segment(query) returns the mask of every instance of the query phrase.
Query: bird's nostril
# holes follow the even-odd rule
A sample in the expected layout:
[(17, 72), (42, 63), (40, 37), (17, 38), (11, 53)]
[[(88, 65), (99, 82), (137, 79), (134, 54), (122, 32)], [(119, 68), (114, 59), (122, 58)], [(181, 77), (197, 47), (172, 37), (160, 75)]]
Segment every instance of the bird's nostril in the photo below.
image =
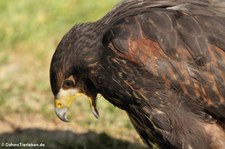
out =
[(60, 103), (57, 104), (59, 108), (60, 107), (63, 105)]

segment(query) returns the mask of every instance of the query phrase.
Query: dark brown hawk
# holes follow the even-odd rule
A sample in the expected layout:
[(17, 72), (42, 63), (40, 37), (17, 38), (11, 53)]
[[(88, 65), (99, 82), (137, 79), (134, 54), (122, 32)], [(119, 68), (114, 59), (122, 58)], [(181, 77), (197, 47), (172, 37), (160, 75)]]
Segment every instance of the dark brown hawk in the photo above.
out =
[(52, 59), (50, 71), (50, 78), (52, 90), (55, 97), (55, 101), (56, 113), (61, 120), (67, 121), (66, 116), (67, 108), (75, 97), (80, 94), (86, 94), (89, 98), (92, 111), (97, 118), (98, 114), (96, 107), (96, 96), (99, 92), (106, 99), (114, 105), (126, 111), (130, 119), (140, 136), (149, 147), (156, 145), (160, 148), (167, 149), (173, 148), (184, 149), (225, 149), (225, 29), (225, 0), (126, 0), (117, 5), (114, 9), (98, 21), (76, 25), (63, 37), (56, 50)]

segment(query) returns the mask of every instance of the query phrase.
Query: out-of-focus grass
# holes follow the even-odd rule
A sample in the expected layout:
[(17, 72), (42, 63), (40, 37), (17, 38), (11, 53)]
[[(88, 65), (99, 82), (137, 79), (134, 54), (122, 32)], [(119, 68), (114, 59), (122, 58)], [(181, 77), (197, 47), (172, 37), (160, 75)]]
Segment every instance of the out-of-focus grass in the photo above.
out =
[[(63, 35), (76, 23), (91, 21), (94, 21), (101, 17), (115, 5), (119, 0), (66, 0), (68, 1), (60, 0), (21, 0), (19, 1), (9, 0), (0, 1), (0, 55), (0, 108), (0, 123), (3, 123), (7, 116), (14, 113), (20, 117), (27, 117), (27, 115), (42, 115), (46, 120), (40, 119), (46, 123), (60, 121), (55, 117), (52, 101), (52, 95), (49, 84), (49, 66), (52, 54)], [(84, 130), (100, 133), (104, 132), (111, 137), (118, 139), (124, 139), (131, 142), (137, 143), (141, 142), (135, 131), (131, 125), (125, 113), (109, 104), (108, 102), (101, 98), (98, 102), (98, 106), (101, 116), (100, 120), (96, 120), (91, 113), (87, 102), (80, 104), (77, 108), (77, 116), (74, 120), (77, 125)], [(70, 145), (61, 143), (64, 147), (71, 148), (81, 148), (79, 142), (74, 141), (74, 144)], [(23, 120), (18, 121), (15, 117), (12, 121), (17, 125), (28, 125), (29, 121), (23, 122)], [(90, 144), (93, 144), (92, 140), (88, 139), (83, 141)], [(108, 142), (107, 141), (103, 142), (104, 135), (99, 138), (103, 144)], [(113, 142), (117, 145), (111, 148), (120, 147), (120, 143)], [(72, 123), (66, 124), (62, 123), (62, 127), (65, 125), (76, 125)], [(101, 144), (94, 143), (94, 147), (98, 148), (97, 146)], [(0, 134), (3, 129), (0, 125)]]

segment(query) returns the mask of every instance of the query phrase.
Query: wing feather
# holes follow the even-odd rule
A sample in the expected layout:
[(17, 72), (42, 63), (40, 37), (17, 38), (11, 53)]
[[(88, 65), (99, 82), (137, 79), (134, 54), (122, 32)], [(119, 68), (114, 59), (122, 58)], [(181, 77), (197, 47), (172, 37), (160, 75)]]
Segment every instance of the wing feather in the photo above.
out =
[(225, 46), (225, 17), (215, 15), (213, 16), (206, 10), (198, 10), (195, 6), (194, 13), (187, 11), (172, 9), (154, 9), (148, 12), (126, 17), (120, 20), (113, 25), (104, 37), (105, 44), (118, 55), (137, 65), (137, 67), (143, 67), (151, 74), (161, 78), (170, 89), (181, 92), (186, 95), (202, 104), (206, 111), (218, 117), (225, 118)]

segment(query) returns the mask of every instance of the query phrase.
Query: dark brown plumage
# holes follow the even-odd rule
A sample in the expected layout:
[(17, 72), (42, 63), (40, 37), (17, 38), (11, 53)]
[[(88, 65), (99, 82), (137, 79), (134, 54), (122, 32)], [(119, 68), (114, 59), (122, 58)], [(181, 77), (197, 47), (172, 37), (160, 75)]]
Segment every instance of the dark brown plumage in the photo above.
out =
[[(221, 0), (127, 0), (117, 5), (113, 10), (97, 22), (87, 23), (74, 26), (63, 38), (59, 44), (52, 59), (50, 74), (52, 91), (56, 98), (65, 97), (61, 90), (76, 89), (73, 93), (81, 92), (87, 95), (91, 98), (90, 102), (96, 117), (98, 116), (95, 106), (97, 92), (101, 94), (109, 101), (116, 106), (126, 111), (132, 123), (146, 144), (150, 147), (155, 143), (159, 148), (206, 149), (220, 149), (225, 148), (225, 52), (225, 2)], [(65, 111), (60, 113), (56, 111), (59, 117), (64, 120), (65, 115)]]

